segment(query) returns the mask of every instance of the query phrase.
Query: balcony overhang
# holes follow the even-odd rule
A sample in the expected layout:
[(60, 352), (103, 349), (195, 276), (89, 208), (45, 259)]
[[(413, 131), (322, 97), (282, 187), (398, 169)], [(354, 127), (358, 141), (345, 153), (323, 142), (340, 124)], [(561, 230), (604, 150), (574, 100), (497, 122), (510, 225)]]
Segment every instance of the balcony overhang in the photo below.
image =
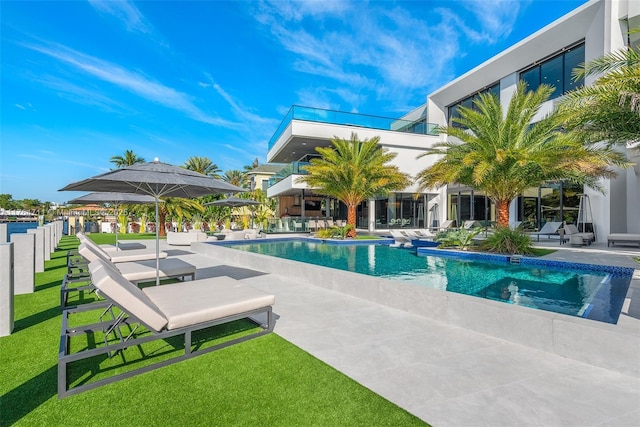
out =
[(267, 155), (267, 162), (288, 163), (302, 159), (307, 155), (317, 155), (316, 147), (327, 147), (331, 145), (330, 140), (335, 137), (350, 139), (352, 133), (356, 133), (360, 140), (369, 139), (380, 136), (380, 145), (393, 146), (412, 147), (418, 149), (423, 149), (430, 146), (437, 140), (439, 136), (385, 130), (347, 125), (341, 125), (318, 122), (299, 120), (294, 119), (290, 122)]
[(268, 188), (267, 191), (267, 197), (275, 197), (291, 195), (300, 195), (303, 189), (309, 195), (313, 194), (313, 190), (305, 183), (301, 183), (297, 182), (299, 177), (304, 176), (297, 174), (293, 174), (284, 178)]

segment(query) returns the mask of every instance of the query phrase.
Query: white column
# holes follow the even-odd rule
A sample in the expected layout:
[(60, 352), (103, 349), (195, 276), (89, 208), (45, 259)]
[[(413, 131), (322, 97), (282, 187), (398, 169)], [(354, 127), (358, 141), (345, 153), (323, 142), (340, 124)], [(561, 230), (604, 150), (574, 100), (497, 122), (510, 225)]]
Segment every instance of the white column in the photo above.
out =
[(44, 240), (44, 231), (41, 227), (34, 229), (28, 229), (27, 234), (35, 234), (35, 273), (44, 272), (44, 264), (45, 258), (44, 251), (45, 253)]
[(51, 259), (51, 253), (50, 249), (51, 245), (51, 235), (50, 230), (48, 227), (44, 226), (39, 226), (38, 229), (42, 229), (44, 236), (44, 260), (47, 261)]
[(8, 237), (7, 233), (8, 225), (5, 223), (0, 223), (0, 243), (4, 243), (9, 241), (8, 240), (7, 237)]
[(32, 293), (35, 291), (35, 234), (15, 233), (10, 235), (10, 239), (14, 246), (14, 295)]
[(375, 223), (376, 225), (375, 218), (375, 206), (376, 200), (372, 198), (373, 199), (369, 199), (368, 208), (368, 231), (370, 232), (374, 232), (375, 230)]
[(12, 333), (14, 326), (14, 284), (13, 280), (14, 272), (14, 264), (13, 243), (0, 243), (0, 336), (7, 336)]

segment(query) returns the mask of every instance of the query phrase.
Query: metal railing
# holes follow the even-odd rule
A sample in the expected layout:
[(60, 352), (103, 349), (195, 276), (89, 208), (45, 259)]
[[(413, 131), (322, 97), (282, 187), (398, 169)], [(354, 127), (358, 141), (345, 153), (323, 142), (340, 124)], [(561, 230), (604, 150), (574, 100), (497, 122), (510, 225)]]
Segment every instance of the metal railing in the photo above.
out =
[(271, 150), (289, 124), (294, 120), (308, 121), (322, 123), (342, 125), (408, 133), (430, 135), (437, 135), (437, 125), (428, 123), (423, 119), (416, 121), (360, 114), (340, 111), (306, 107), (294, 105), (290, 109), (285, 116), (271, 138), (268, 145), (268, 150)]

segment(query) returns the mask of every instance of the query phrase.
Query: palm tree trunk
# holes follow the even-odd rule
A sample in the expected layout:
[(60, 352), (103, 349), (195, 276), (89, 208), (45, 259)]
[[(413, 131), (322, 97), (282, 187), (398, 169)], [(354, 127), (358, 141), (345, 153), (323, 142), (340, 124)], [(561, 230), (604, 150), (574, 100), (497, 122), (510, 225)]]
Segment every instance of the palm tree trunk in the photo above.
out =
[(354, 205), (348, 205), (348, 209), (347, 224), (353, 226), (353, 228), (348, 232), (347, 237), (354, 238), (355, 238), (357, 234), (356, 231), (356, 206)]
[(509, 223), (509, 207), (512, 200), (496, 200), (496, 208), (498, 216), (497, 225), (502, 226), (508, 227)]
[(158, 236), (162, 237), (166, 236), (165, 224), (166, 218), (166, 214), (164, 211), (160, 210), (158, 214), (159, 219), (158, 217), (156, 220), (156, 225), (158, 232)]

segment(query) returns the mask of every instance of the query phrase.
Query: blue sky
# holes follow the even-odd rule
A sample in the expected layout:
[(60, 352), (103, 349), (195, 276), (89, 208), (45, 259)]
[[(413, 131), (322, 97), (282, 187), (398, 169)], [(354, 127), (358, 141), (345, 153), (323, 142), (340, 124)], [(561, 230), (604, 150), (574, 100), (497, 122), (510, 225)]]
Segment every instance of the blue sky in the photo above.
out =
[(1, 107), (0, 191), (18, 200), (28, 198), (61, 203), (79, 194), (56, 191), (67, 184), (110, 170), (109, 158), (130, 149), (150, 162), (155, 156), (164, 162), (181, 165), (191, 156), (207, 156), (223, 170), (240, 169), (257, 158), (265, 163), (267, 142), (292, 104), (392, 117), (398, 117), (425, 102), (427, 94), (582, 4), (586, 0), (390, 1), (320, 1), (294, 2), (282, 1), (143, 1), (1, 1)]

